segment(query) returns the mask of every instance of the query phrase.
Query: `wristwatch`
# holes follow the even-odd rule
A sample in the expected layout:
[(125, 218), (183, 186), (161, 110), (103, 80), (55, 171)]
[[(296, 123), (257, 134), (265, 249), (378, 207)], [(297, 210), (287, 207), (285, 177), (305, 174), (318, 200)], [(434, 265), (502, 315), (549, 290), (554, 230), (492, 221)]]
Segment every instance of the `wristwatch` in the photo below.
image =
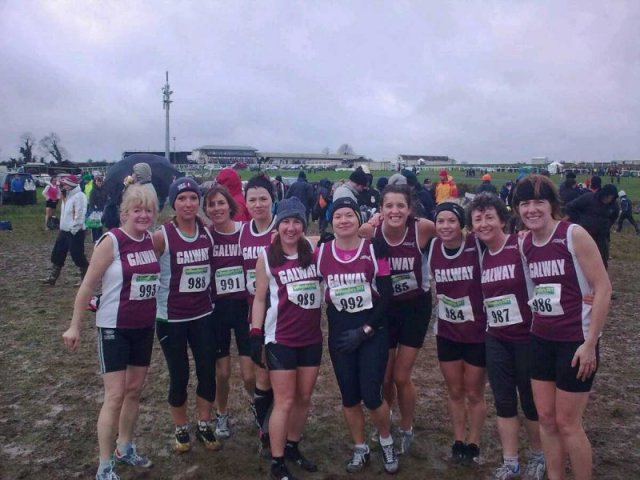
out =
[(371, 336), (374, 334), (374, 331), (372, 327), (368, 325), (365, 324), (363, 327), (363, 330), (366, 335), (370, 337)]

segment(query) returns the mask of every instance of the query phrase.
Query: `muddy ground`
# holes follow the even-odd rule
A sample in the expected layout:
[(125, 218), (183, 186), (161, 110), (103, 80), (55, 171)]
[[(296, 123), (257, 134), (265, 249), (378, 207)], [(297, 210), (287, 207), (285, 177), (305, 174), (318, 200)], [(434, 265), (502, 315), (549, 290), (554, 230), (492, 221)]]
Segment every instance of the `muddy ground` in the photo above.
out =
[[(37, 280), (46, 274), (50, 249), (57, 234), (43, 231), (40, 211), (31, 215), (13, 216), (14, 231), (0, 234), (0, 479), (53, 479), (94, 478), (97, 458), (96, 421), (102, 398), (102, 385), (98, 371), (93, 314), (86, 313), (81, 347), (72, 352), (65, 349), (61, 337), (69, 322), (77, 279), (75, 266), (68, 265), (56, 287), (43, 287)], [(617, 297), (613, 303), (601, 346), (602, 363), (587, 411), (585, 425), (594, 447), (595, 479), (640, 479), (640, 357), (637, 344), (640, 340), (638, 289), (640, 268), (639, 239), (627, 232), (614, 236), (610, 271)], [(231, 404), (233, 435), (221, 452), (211, 453), (198, 444), (190, 453), (178, 455), (173, 452), (172, 427), (165, 400), (168, 378), (162, 353), (156, 344), (147, 386), (144, 391), (137, 431), (137, 446), (156, 463), (150, 471), (139, 471), (120, 466), (119, 473), (123, 479), (250, 479), (267, 477), (269, 463), (257, 456), (258, 442), (235, 365)], [(415, 371), (418, 400), (414, 447), (411, 454), (401, 458), (401, 470), (396, 478), (415, 479), (486, 479), (500, 459), (491, 393), (487, 388), (489, 411), (482, 444), (484, 465), (473, 469), (449, 465), (448, 460), (451, 437), (444, 386), (436, 361), (434, 336), (429, 336), (421, 353)], [(339, 395), (328, 354), (325, 354), (302, 447), (303, 451), (319, 463), (320, 471), (312, 475), (293, 469), (293, 473), (307, 479), (384, 478), (378, 451), (364, 473), (354, 475), (345, 474), (344, 466), (350, 454), (350, 441), (341, 413)]]

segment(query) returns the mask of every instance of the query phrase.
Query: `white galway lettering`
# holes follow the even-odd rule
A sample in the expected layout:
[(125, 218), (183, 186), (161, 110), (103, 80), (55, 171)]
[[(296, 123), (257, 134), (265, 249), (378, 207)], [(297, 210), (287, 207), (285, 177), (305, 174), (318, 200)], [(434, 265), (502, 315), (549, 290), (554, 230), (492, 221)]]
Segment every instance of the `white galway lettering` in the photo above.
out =
[(136, 266), (150, 264), (156, 262), (157, 260), (154, 250), (146, 250), (148, 251), (136, 252), (127, 254), (127, 260), (130, 266)]
[(555, 260), (533, 262), (529, 264), (529, 269), (530, 275), (532, 279), (536, 278), (554, 276), (565, 275), (565, 259)]
[(176, 263), (179, 265), (183, 264), (187, 264), (205, 261), (209, 261), (209, 248), (201, 248), (193, 250), (181, 251), (176, 253)]
[(489, 283), (509, 279), (515, 279), (515, 265), (505, 265), (487, 269), (482, 272), (482, 283)]
[(313, 277), (317, 277), (316, 264), (311, 264), (308, 268), (304, 269), (300, 267), (292, 268), (283, 270), (277, 273), (282, 284), (285, 284), (296, 281), (305, 280)]
[(219, 244), (221, 245), (216, 244), (213, 248), (213, 256), (218, 257), (225, 257), (240, 256), (241, 253), (239, 244)]
[(334, 288), (356, 284), (367, 283), (366, 277), (364, 273), (347, 273), (343, 274), (331, 274), (327, 275), (327, 284), (330, 288)]
[(473, 266), (462, 266), (462, 267), (439, 269), (435, 269), (434, 275), (436, 282), (451, 282), (465, 280), (473, 280)]
[(390, 266), (391, 270), (396, 271), (412, 271), (414, 267), (414, 263), (415, 259), (414, 257), (389, 257)]

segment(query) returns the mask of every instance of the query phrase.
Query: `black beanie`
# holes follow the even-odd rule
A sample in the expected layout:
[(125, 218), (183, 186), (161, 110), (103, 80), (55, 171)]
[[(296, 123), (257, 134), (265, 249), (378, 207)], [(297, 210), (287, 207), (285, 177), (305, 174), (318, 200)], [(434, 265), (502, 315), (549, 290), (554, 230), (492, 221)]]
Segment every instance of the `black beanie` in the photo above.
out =
[(349, 180), (358, 185), (364, 186), (368, 186), (369, 183), (366, 175), (362, 168), (358, 167), (352, 173), (349, 177)]
[(358, 204), (351, 197), (345, 196), (347, 197), (340, 197), (333, 201), (330, 212), (330, 220), (332, 223), (334, 214), (338, 209), (343, 208), (350, 208), (355, 212), (358, 219), (359, 224), (362, 224), (362, 221)]
[(435, 210), (435, 214), (434, 219), (437, 219), (438, 214), (444, 211), (448, 211), (454, 213), (458, 220), (462, 229), (465, 227), (465, 214), (464, 210), (461, 206), (456, 203), (452, 202), (444, 202), (437, 205)]

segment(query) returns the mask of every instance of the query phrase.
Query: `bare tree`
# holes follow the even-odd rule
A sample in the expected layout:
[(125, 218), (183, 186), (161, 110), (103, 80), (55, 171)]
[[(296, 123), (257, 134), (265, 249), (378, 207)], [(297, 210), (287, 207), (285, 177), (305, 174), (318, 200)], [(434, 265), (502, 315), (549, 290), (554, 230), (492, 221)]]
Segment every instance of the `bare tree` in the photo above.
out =
[(330, 149), (327, 147), (326, 147), (322, 149), (321, 153), (325, 155), (329, 155), (330, 153)]
[(19, 151), (22, 157), (22, 161), (26, 163), (32, 162), (36, 159), (33, 154), (33, 148), (35, 144), (35, 139), (31, 133), (32, 132), (24, 132), (20, 137), (21, 145)]
[(39, 143), (40, 148), (53, 157), (56, 163), (60, 164), (66, 159), (68, 159), (68, 153), (65, 148), (60, 145), (60, 138), (55, 132), (51, 132), (49, 135), (41, 139)]
[(352, 146), (346, 143), (344, 144), (343, 144), (338, 148), (336, 153), (340, 155), (352, 155), (356, 154)]

